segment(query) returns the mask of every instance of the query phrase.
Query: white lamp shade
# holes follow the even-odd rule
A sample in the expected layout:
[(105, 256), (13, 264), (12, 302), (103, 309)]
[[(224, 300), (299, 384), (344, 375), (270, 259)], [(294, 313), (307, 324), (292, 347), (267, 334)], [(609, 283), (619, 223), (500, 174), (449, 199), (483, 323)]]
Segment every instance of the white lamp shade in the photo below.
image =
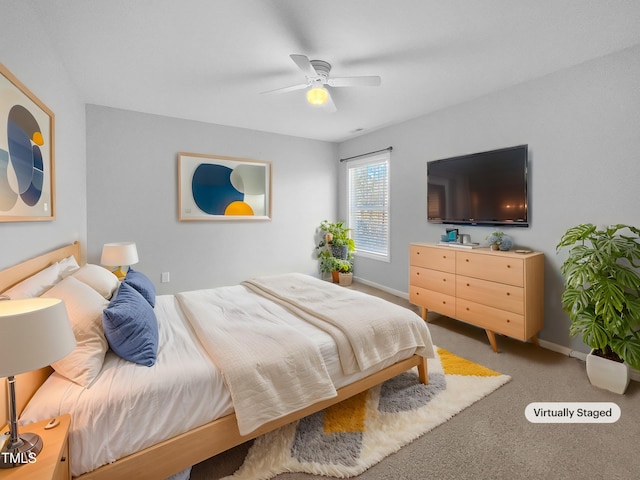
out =
[(31, 298), (27, 299), (0, 301), (0, 377), (6, 377), (23, 373), (44, 367), (62, 358), (71, 352), (76, 346), (75, 337), (67, 315), (67, 311), (63, 301), (55, 298)]
[(136, 264), (139, 260), (135, 242), (121, 242), (119, 243), (110, 243), (104, 244), (101, 259), (101, 264), (107, 266), (126, 266)]

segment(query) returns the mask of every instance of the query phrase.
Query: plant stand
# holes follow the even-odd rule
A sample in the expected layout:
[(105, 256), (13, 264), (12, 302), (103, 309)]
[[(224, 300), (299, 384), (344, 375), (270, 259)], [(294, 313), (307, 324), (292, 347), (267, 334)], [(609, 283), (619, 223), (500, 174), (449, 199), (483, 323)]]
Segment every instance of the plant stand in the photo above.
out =
[(593, 350), (587, 355), (586, 362), (586, 368), (588, 377), (592, 385), (605, 389), (614, 393), (622, 394), (625, 392), (630, 380), (630, 369), (627, 363), (621, 363), (594, 355)]

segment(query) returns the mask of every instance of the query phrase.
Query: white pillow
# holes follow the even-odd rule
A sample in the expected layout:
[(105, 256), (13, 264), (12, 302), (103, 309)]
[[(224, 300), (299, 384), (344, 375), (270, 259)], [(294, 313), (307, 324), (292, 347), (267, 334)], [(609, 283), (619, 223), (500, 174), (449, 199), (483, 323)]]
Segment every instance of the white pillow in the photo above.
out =
[(102, 313), (108, 304), (107, 300), (91, 287), (70, 275), (41, 296), (52, 298), (59, 298), (64, 301), (77, 344), (74, 350), (68, 355), (52, 364), (55, 371), (85, 388), (89, 386), (101, 371), (108, 345), (104, 332), (102, 322)]
[(78, 280), (86, 284), (95, 290), (106, 299), (110, 299), (117, 288), (119, 284), (118, 278), (110, 271), (98, 265), (92, 264), (85, 264), (73, 273), (72, 276)]
[(20, 299), (38, 297), (58, 282), (59, 280), (60, 267), (58, 263), (55, 263), (50, 266), (31, 276), (3, 292), (3, 295), (8, 297), (11, 299)]
[(65, 278), (80, 268), (74, 256), (70, 256), (58, 262), (60, 270), (59, 275), (61, 279)]

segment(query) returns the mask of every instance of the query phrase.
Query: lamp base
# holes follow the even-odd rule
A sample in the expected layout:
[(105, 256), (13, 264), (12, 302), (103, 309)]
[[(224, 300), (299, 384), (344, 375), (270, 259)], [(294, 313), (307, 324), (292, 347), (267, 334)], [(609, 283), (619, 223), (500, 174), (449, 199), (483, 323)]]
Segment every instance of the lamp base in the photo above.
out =
[[(0, 468), (11, 468), (35, 462), (36, 457), (42, 449), (43, 445), (43, 441), (39, 435), (31, 433), (23, 433), (18, 436), (18, 441), (12, 444), (8, 438), (0, 452)], [(1, 442), (5, 442), (4, 438)]]
[(113, 275), (114, 273), (120, 281), (122, 281), (125, 279), (128, 269), (127, 267), (127, 270), (124, 270), (125, 267), (121, 266), (114, 270), (112, 270)]

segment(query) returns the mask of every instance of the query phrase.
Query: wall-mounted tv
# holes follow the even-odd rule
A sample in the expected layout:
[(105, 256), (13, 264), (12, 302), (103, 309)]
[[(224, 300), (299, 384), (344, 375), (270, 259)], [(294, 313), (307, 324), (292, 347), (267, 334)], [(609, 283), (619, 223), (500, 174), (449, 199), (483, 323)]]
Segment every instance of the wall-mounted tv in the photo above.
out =
[(431, 161), (427, 163), (428, 190), (427, 195), (427, 212), (429, 222), (455, 224), (528, 226), (528, 145), (521, 145), (512, 147)]

